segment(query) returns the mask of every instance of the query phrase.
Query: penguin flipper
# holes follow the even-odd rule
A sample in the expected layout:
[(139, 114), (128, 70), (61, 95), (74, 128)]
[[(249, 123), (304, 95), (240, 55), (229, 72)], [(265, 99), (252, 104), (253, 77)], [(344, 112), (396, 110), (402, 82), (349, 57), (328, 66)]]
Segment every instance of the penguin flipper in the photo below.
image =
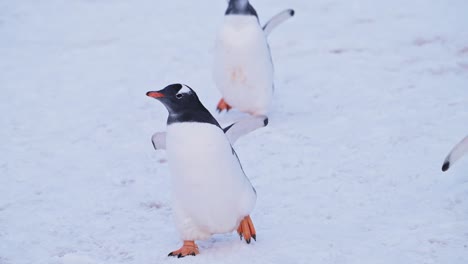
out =
[(268, 116), (256, 116), (254, 117), (250, 117), (243, 119), (222, 129), (228, 138), (232, 146), (240, 137), (241, 137), (259, 128), (264, 127), (268, 125)]
[(263, 27), (263, 31), (264, 31), (266, 36), (268, 36), (274, 28), (275, 28), (280, 24), (291, 17), (294, 16), (295, 12), (293, 9), (287, 9), (277, 14), (270, 19)]
[(447, 156), (444, 162), (442, 167), (442, 171), (446, 171), (459, 159), (466, 153), (468, 152), (468, 136), (465, 137), (465, 138), (456, 145), (454, 147)]
[(157, 133), (153, 134), (152, 138), (151, 138), (153, 146), (155, 150), (166, 149), (166, 133), (164, 132), (155, 132)]

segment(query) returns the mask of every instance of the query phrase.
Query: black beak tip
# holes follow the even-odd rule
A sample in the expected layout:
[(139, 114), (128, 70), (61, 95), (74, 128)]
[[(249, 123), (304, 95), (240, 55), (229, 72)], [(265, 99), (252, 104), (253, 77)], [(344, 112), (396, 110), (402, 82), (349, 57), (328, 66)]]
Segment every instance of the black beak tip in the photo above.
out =
[(450, 162), (448, 161), (444, 163), (442, 167), (442, 171), (444, 172), (448, 170), (450, 167)]

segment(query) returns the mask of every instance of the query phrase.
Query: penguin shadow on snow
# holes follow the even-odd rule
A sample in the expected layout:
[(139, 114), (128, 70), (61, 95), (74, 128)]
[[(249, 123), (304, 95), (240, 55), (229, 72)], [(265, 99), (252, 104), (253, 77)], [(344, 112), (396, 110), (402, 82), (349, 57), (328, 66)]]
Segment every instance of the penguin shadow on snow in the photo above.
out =
[(208, 254), (215, 255), (224, 256), (237, 253), (239, 249), (243, 248), (247, 248), (250, 246), (240, 240), (237, 234), (234, 235), (229, 233), (230, 234), (218, 234), (211, 237), (210, 239), (200, 242), (200, 249), (201, 249)]

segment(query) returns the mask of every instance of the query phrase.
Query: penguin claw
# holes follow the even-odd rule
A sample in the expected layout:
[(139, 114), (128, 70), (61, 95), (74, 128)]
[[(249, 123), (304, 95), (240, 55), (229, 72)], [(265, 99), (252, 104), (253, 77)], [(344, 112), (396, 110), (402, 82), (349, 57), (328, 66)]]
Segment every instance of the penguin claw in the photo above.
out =
[(240, 238), (241, 241), (243, 236), (242, 233), (242, 225), (240, 224), (237, 230), (237, 232)]
[(217, 106), (217, 112), (220, 113), (225, 110), (226, 110), (227, 113), (231, 108), (232, 110), (232, 107), (228, 104), (227, 104), (223, 98), (219, 101), (219, 102)]

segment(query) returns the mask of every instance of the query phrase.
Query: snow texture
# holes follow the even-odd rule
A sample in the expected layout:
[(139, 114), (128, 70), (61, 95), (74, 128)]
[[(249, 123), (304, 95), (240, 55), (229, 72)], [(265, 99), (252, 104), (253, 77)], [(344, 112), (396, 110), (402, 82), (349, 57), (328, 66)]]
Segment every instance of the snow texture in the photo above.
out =
[[(211, 77), (215, 36), (223, 17), (226, 1), (29, 0), (16, 1), (0, 0), (0, 264), (240, 263), (419, 263), (468, 264), (468, 162), (464, 158), (446, 173), (440, 172), (443, 159), (453, 146), (468, 133), (468, 0), (403, 1), (361, 0), (340, 1), (336, 0), (252, 0), (262, 22), (285, 8), (295, 8), (296, 17), (278, 27), (269, 37), (275, 68), (275, 92), (269, 125), (242, 138), (235, 145), (244, 169), (259, 195), (252, 217), (258, 232), (258, 241), (248, 245), (235, 234), (218, 235), (199, 243), (201, 255), (180, 260), (166, 257), (167, 253), (181, 246), (172, 217), (170, 194), (170, 176), (164, 151), (154, 152), (150, 136), (156, 131), (164, 131), (167, 112), (162, 105), (145, 96), (146, 91), (161, 89), (171, 83), (186, 83), (196, 90), (202, 101), (213, 113), (220, 96)], [(244, 116), (236, 111), (215, 115), (224, 126)]]

